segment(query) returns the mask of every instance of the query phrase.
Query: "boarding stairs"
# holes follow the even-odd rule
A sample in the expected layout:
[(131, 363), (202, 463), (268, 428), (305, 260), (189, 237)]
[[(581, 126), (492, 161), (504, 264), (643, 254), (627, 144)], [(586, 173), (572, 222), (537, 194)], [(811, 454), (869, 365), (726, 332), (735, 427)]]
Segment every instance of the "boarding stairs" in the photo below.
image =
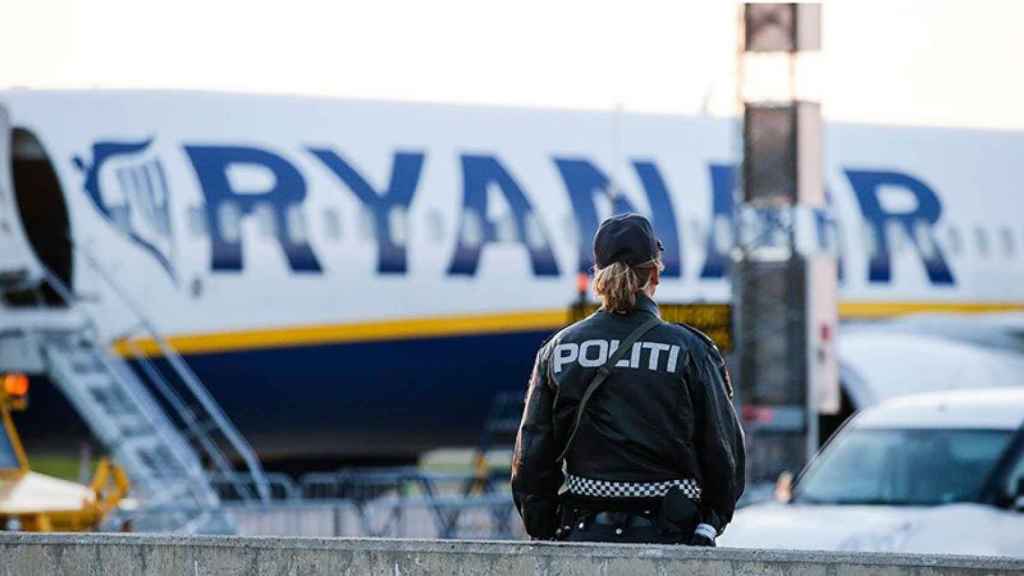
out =
[[(221, 496), (211, 479), (214, 475), (234, 478), (227, 491), (232, 499), (247, 503), (268, 502), (269, 494), (267, 479), (253, 451), (189, 367), (93, 259), (85, 258), (138, 320), (133, 332), (147, 335), (160, 352), (155, 356), (123, 340), (119, 356), (100, 338), (95, 322), (80, 302), (58, 278), (47, 272), (44, 280), (65, 301), (65, 308), (4, 309), (0, 323), (0, 369), (47, 373), (116, 462), (124, 468), (132, 484), (132, 498), (138, 508), (119, 511), (113, 520), (129, 524), (132, 530), (189, 533), (235, 533), (236, 524), (221, 502)], [(233, 468), (232, 461), (243, 464), (242, 473)]]

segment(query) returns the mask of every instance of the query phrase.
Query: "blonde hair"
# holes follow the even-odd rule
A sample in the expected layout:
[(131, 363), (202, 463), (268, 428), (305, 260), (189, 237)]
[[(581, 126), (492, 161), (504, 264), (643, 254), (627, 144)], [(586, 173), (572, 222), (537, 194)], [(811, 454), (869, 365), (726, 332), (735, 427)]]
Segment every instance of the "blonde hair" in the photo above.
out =
[(656, 268), (660, 271), (664, 269), (662, 259), (658, 258), (649, 262), (633, 267), (621, 262), (616, 262), (600, 269), (595, 269), (594, 289), (600, 298), (604, 309), (609, 312), (618, 313), (628, 313), (636, 306), (637, 294), (646, 289), (651, 281), (651, 271)]

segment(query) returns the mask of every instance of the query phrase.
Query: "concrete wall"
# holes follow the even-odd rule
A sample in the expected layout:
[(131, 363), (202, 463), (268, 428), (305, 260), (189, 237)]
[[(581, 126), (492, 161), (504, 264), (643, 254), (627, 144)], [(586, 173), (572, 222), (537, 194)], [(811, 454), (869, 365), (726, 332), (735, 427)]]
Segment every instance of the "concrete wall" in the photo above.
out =
[(140, 535), (39, 535), (0, 533), (0, 572), (3, 576), (122, 575), (185, 576), (248, 575), (361, 575), (400, 576), (432, 574), (558, 575), (563, 576), (600, 574), (638, 576), (680, 574), (691, 576), (717, 575), (842, 576), (896, 576), (995, 575), (1024, 574), (1024, 560), (954, 557), (780, 552), (631, 545), (584, 545), (457, 541), (144, 536)]

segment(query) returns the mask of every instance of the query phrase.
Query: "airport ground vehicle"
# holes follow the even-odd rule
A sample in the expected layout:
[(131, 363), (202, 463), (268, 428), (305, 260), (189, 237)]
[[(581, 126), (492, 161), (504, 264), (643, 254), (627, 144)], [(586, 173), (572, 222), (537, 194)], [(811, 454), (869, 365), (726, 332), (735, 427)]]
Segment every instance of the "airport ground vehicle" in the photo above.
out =
[(811, 462), (791, 490), (788, 501), (754, 505), (739, 511), (719, 542), (722, 546), (770, 548), (1024, 556), (1024, 389), (989, 389), (946, 391), (896, 398), (861, 413), (844, 426)]
[(58, 531), (62, 532), (96, 530), (108, 514), (117, 507), (129, 490), (129, 483), (123, 471), (105, 459), (101, 460), (90, 486), (85, 486), (31, 471), (19, 437), (11, 418), (10, 411), (27, 409), (28, 379), (23, 374), (0, 374), (0, 529), (13, 529), (42, 532)]

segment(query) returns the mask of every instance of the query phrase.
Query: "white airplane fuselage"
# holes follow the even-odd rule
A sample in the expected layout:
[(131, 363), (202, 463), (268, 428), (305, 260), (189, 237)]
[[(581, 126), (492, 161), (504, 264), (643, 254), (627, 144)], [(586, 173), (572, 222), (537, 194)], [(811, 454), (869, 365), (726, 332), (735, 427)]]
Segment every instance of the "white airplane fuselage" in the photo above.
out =
[[(106, 338), (116, 338), (136, 321), (85, 257), (90, 254), (184, 356), (259, 451), (269, 456), (406, 452), (475, 440), (494, 392), (523, 389), (538, 344), (565, 321), (565, 308), (576, 296), (576, 274), (592, 267), (590, 242), (599, 221), (615, 211), (632, 210), (649, 215), (665, 248), (666, 271), (657, 296), (666, 302), (730, 301), (728, 267), (736, 170), (735, 123), (726, 119), (413, 104), (187, 92), (0, 92), (0, 106), (10, 118), (10, 158), (0, 163), (0, 211), (0, 271), (19, 269), (35, 276), (45, 263), (81, 295)], [(917, 311), (950, 312), (1024, 310), (1024, 224), (1016, 191), (1024, 133), (828, 124), (825, 135), (825, 174), (840, 251), (842, 317), (878, 317)]]

